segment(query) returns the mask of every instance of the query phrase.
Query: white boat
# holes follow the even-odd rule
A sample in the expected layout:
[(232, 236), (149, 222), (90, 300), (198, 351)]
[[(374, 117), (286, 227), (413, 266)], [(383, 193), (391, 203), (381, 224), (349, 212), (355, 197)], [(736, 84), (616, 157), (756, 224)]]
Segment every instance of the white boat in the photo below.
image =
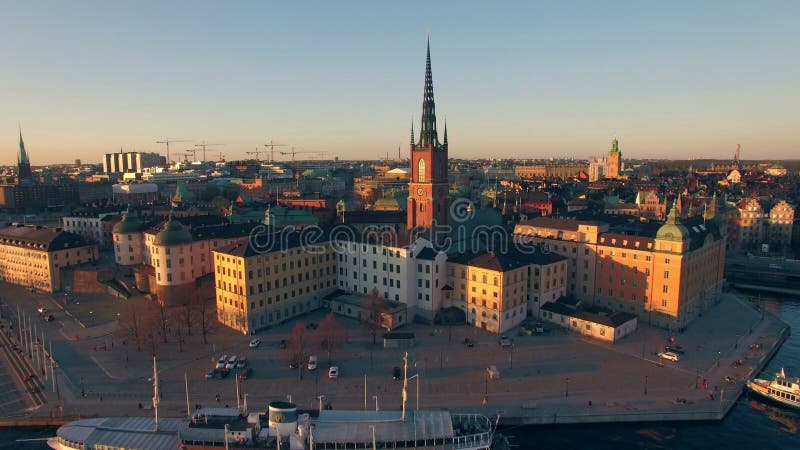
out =
[(403, 392), (403, 409), (398, 411), (321, 410), (314, 420), (307, 414), (298, 412), (295, 404), (287, 402), (270, 402), (267, 412), (248, 413), (246, 401), (242, 408), (198, 408), (188, 419), (158, 418), (158, 379), (154, 361), (154, 417), (116, 417), (83, 419), (68, 423), (57, 430), (57, 436), (48, 440), (48, 445), (54, 450), (82, 450), (92, 448), (118, 448), (176, 450), (204, 450), (266, 448), (298, 450), (368, 448), (463, 450), (486, 450), (490, 448), (495, 427), (487, 417), (479, 414), (457, 414), (444, 410), (406, 410), (407, 379), (404, 375)]
[(792, 378), (787, 377), (783, 368), (775, 376), (773, 380), (769, 380), (753, 378), (747, 381), (747, 386), (752, 392), (779, 404), (785, 406), (795, 409), (800, 410), (800, 378), (796, 377)]

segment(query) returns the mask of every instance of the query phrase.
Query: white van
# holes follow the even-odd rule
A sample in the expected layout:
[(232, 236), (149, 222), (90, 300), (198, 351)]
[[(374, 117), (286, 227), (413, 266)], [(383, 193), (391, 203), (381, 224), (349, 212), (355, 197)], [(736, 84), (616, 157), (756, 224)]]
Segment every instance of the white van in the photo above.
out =
[(234, 369), (236, 366), (238, 357), (234, 355), (229, 358), (226, 365), (225, 364), (225, 369), (230, 370)]
[(491, 365), (487, 367), (487, 376), (491, 379), (499, 379), (500, 377), (500, 372), (495, 365)]
[(318, 360), (316, 355), (310, 355), (309, 358), (307, 367), (309, 371), (316, 370)]
[(224, 356), (220, 357), (216, 364), (215, 368), (218, 369), (225, 369), (225, 367), (227, 363), (228, 356), (226, 355), (222, 355)]

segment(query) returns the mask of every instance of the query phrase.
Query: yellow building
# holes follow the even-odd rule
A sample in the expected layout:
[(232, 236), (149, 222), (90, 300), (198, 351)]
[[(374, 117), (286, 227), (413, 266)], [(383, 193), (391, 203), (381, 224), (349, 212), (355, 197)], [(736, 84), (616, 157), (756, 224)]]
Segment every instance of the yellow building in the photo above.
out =
[(448, 284), (451, 288), (451, 302), (465, 310), (468, 323), (485, 330), (496, 333), (502, 333), (520, 324), (526, 318), (529, 298), (529, 286), (532, 279), (529, 272), (540, 268), (533, 264), (532, 255), (527, 255), (511, 250), (502, 254), (495, 253), (461, 254), (453, 256), (448, 262)]
[(88, 244), (80, 235), (65, 231), (61, 228), (13, 225), (0, 229), (0, 280), (46, 292), (55, 292), (61, 290), (61, 269), (94, 261), (98, 258), (97, 244)]
[(247, 242), (221, 247), (213, 251), (217, 313), (219, 322), (245, 334), (277, 324), (320, 307), (322, 298), (336, 289), (336, 260), (330, 241), (323, 242), (310, 248), (300, 244), (298, 233), (277, 233), (276, 245), (264, 248), (258, 245), (258, 237)]

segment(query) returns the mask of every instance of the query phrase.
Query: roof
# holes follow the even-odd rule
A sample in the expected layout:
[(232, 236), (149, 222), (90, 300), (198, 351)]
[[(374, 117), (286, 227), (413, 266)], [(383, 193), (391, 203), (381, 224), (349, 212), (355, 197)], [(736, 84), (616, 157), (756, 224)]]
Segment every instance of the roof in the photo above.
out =
[(431, 439), (452, 437), (454, 433), (451, 417), (449, 411), (407, 411), (405, 423), (401, 419), (401, 411), (324, 410), (320, 412), (313, 431), (314, 440), (315, 444), (332, 443), (372, 443), (373, 433), (385, 442), (413, 441), (417, 439)]
[(121, 221), (116, 224), (113, 228), (113, 233), (125, 234), (142, 232), (145, 228), (145, 224), (139, 218), (137, 211), (134, 209), (128, 208)]
[(47, 251), (53, 251), (79, 247), (90, 245), (78, 234), (65, 231), (61, 228), (57, 228), (37, 226), (10, 225), (0, 229), (0, 243), (13, 246), (30, 248)]
[(83, 443), (85, 448), (95, 448), (95, 445), (131, 449), (179, 448), (180, 443), (178, 433), (179, 429), (184, 426), (184, 420), (173, 418), (159, 418), (159, 432), (155, 431), (154, 419), (150, 417), (112, 417), (110, 418), (97, 418), (78, 420), (59, 427), (57, 431), (57, 436), (65, 440)]
[(612, 312), (609, 314), (602, 314), (593, 312), (583, 309), (574, 309), (560, 302), (548, 302), (541, 306), (542, 310), (599, 324), (615, 328), (621, 325), (637, 318), (638, 316), (634, 314), (622, 311)]
[(448, 261), (452, 262), (477, 267), (489, 270), (502, 272), (533, 264), (540, 265), (546, 265), (567, 259), (565, 257), (552, 253), (545, 253), (541, 251), (522, 252), (513, 247), (504, 253), (490, 252), (466, 253), (453, 255)]
[(429, 247), (425, 247), (416, 255), (416, 259), (427, 260), (435, 260), (436, 257), (438, 253), (436, 251)]
[(187, 244), (192, 242), (193, 238), (191, 233), (188, 229), (184, 227), (182, 223), (170, 215), (170, 216), (164, 228), (157, 233), (153, 243), (156, 245), (171, 246)]
[(580, 225), (590, 225), (595, 226), (601, 223), (594, 221), (586, 221), (571, 219), (547, 217), (538, 217), (536, 218), (519, 222), (519, 225), (525, 225), (533, 227), (558, 229), (568, 231), (578, 231)]

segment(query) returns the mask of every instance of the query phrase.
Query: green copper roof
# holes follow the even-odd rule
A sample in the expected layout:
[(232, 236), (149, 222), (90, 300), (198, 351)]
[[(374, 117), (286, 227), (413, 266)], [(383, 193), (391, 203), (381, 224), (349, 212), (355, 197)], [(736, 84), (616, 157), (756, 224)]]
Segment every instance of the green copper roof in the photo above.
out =
[(156, 234), (154, 241), (154, 245), (169, 246), (174, 246), (186, 244), (192, 242), (193, 239), (190, 231), (184, 227), (182, 223), (175, 219), (170, 214), (169, 218), (164, 228)]
[(656, 239), (678, 241), (682, 241), (688, 239), (689, 233), (687, 229), (682, 225), (682, 221), (677, 213), (677, 198), (673, 204), (673, 205), (668, 214), (665, 224), (659, 228), (656, 235)]
[(129, 207), (128, 208), (124, 215), (122, 220), (113, 227), (113, 233), (120, 234), (129, 234), (141, 232), (144, 228), (144, 223), (140, 219), (136, 210)]

